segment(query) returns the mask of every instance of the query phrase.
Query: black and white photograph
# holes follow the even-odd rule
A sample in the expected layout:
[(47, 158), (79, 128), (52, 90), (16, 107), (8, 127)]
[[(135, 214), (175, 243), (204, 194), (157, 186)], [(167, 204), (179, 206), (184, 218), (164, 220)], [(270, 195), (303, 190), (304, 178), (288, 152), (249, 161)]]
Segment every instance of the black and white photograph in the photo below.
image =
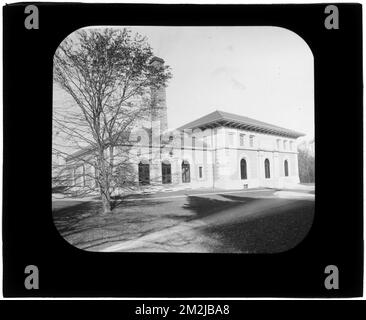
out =
[(278, 27), (169, 27), (143, 26), (97, 27), (81, 28), (68, 36), (58, 47), (54, 56), (53, 83), (52, 203), (54, 224), (64, 239), (77, 248), (90, 251), (115, 252), (272, 253), (285, 251), (293, 248), (305, 238), (312, 225), (315, 202), (314, 78), (314, 62), (312, 53), (306, 42), (294, 32)]
[[(231, 319), (235, 314), (241, 319), (250, 312), (242, 302), (246, 299), (331, 299), (358, 298), (364, 295), (363, 140), (363, 100), (362, 5), (355, 3), (265, 4), (183, 3), (117, 3), (10, 3), (3, 6), (3, 164), (0, 169), (3, 178), (0, 259), (0, 295), (12, 299), (67, 299), (118, 300), (118, 310), (113, 315), (107, 301), (83, 309), (105, 318), (117, 315), (124, 319), (167, 318), (175, 316)], [(61, 314), (71, 312), (69, 307), (55, 309)], [(273, 309), (255, 306), (255, 313)]]

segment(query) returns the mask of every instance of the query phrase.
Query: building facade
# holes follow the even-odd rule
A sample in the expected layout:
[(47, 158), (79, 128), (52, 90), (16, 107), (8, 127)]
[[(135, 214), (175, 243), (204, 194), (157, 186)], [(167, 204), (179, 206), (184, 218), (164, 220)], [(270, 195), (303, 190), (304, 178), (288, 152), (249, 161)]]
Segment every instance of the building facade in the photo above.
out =
[[(297, 147), (297, 139), (303, 134), (246, 117), (217, 110), (207, 115), (189, 123), (175, 130), (168, 130), (166, 97), (165, 88), (152, 92), (152, 101), (157, 107), (151, 112), (150, 127), (146, 129), (146, 122), (143, 126), (136, 123), (136, 127), (130, 134), (130, 140), (134, 142), (119, 145), (116, 153), (128, 158), (129, 168), (134, 173), (130, 176), (138, 190), (165, 190), (207, 188), (226, 189), (237, 189), (263, 187), (282, 188), (299, 183)], [(88, 152), (81, 153), (82, 157), (78, 156), (70, 156), (67, 163), (72, 172), (71, 183), (77, 187), (86, 183), (93, 184), (93, 181), (83, 178), (83, 173), (90, 172), (91, 168), (86, 168), (82, 160), (89, 157)], [(157, 58), (154, 63), (163, 65), (164, 60)]]
[(144, 185), (160, 185), (165, 188), (203, 188), (236, 189), (262, 187), (280, 188), (299, 183), (297, 148), (296, 140), (301, 134), (266, 124), (266, 126), (242, 121), (243, 117), (220, 111), (216, 111), (196, 121), (173, 131), (169, 131), (162, 135), (162, 144), (151, 147), (142, 143), (135, 145), (130, 157), (138, 172), (138, 181)]

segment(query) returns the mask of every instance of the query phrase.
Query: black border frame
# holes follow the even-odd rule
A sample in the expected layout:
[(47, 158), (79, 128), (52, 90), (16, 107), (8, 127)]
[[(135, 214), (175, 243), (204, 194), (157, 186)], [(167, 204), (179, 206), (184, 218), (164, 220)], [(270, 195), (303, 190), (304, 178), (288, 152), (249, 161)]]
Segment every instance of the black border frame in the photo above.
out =
[[(324, 26), (326, 4), (246, 5), (89, 4), (55, 3), (21, 3), (3, 6), (4, 46), (4, 142), (3, 185), (3, 292), (5, 297), (333, 297), (354, 297), (362, 295), (363, 271), (363, 183), (362, 124), (363, 114), (362, 35), (362, 8), (360, 4), (336, 4), (339, 10), (340, 26), (339, 30), (327, 30)], [(53, 224), (51, 210), (52, 76), (52, 56), (59, 43), (69, 34), (79, 28), (90, 25), (251, 26), (280, 26), (294, 31), (308, 43), (314, 55), (315, 90), (316, 152), (316, 210), (313, 226), (306, 238), (294, 249), (283, 253), (268, 255), (209, 254), (101, 253), (85, 252), (72, 247), (61, 238)], [(40, 289), (27, 291), (24, 287), (24, 267), (30, 264), (38, 265), (40, 272)], [(340, 289), (327, 291), (324, 286), (324, 268), (331, 264), (337, 265), (340, 273)], [(39, 30), (24, 29), (24, 9), (27, 4), (36, 4), (40, 14)]]

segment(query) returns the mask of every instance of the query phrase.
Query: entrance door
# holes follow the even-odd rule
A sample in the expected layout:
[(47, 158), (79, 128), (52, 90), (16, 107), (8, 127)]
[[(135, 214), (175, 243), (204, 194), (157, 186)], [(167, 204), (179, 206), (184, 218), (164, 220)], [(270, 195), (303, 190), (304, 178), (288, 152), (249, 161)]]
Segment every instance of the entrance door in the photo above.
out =
[(171, 164), (166, 162), (163, 162), (162, 165), (162, 182), (163, 184), (167, 184), (171, 183)]
[(190, 183), (190, 165), (188, 161), (183, 161), (182, 164), (182, 182), (185, 183)]
[(149, 185), (150, 183), (150, 173), (149, 164), (144, 163), (140, 162), (138, 166), (139, 182), (140, 185)]

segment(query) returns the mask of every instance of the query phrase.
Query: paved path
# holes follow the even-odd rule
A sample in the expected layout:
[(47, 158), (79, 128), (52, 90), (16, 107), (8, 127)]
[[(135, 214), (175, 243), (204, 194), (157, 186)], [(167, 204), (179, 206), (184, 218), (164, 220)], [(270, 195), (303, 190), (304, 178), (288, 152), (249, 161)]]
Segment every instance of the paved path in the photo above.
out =
[[(231, 190), (223, 189), (214, 189), (216, 190), (208, 189), (188, 189), (168, 191), (161, 191), (153, 193), (141, 193), (134, 195), (127, 196), (123, 201), (134, 201), (150, 199), (166, 199), (183, 198), (189, 196), (201, 196), (223, 194), (228, 194), (255, 193), (263, 191), (266, 192), (272, 192), (277, 189), (265, 188), (255, 188), (253, 189), (242, 190), (235, 189)], [(100, 200), (94, 196), (85, 197), (81, 198), (71, 198), (58, 196), (54, 196), (52, 200), (63, 201), (69, 201), (92, 202), (100, 202)], [(311, 186), (299, 185), (296, 190), (298, 190), (301, 192), (313, 191), (315, 187)], [(285, 191), (285, 189), (280, 191)]]

